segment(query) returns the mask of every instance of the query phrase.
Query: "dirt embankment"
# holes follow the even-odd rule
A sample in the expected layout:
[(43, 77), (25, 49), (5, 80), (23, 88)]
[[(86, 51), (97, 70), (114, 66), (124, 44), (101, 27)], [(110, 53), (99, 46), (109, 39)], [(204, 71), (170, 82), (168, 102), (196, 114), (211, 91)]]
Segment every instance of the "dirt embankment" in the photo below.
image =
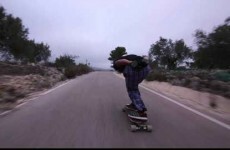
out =
[[(209, 92), (194, 90), (195, 89), (180, 86), (174, 85), (168, 82), (151, 81), (147, 81), (145, 80), (140, 84), (148, 88), (168, 96), (169, 97), (173, 98), (175, 100), (179, 101), (184, 104), (211, 112), (217, 114), (223, 118), (230, 121), (230, 99), (226, 97)], [(121, 77), (122, 78), (124, 78), (122, 74), (114, 73), (117, 75)]]
[(0, 103), (1, 107), (0, 108), (6, 108), (2, 106), (7, 103), (13, 103), (17, 102), (17, 100), (25, 97), (31, 93), (43, 90), (44, 89), (49, 88), (56, 84), (56, 83), (65, 79), (63, 73), (52, 67), (47, 67), (39, 65), (34, 66), (32, 65), (16, 65), (8, 64), (0, 62)]

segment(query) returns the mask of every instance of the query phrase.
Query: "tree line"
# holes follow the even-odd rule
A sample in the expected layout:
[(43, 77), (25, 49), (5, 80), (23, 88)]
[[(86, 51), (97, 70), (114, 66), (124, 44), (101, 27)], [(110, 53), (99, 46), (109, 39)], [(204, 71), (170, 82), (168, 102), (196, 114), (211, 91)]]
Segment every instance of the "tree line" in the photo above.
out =
[(48, 45), (43, 43), (44, 42), (38, 43), (37, 44), (34, 40), (30, 40), (28, 37), (29, 32), (27, 27), (26, 29), (22, 22), (22, 21), (19, 17), (15, 17), (10, 14), (6, 14), (5, 10), (1, 5), (0, 7), (0, 51), (1, 59), (5, 61), (15, 60), (18, 61), (25, 63), (31, 62), (32, 63), (37, 63), (42, 61), (46, 62), (51, 55), (51, 52)]
[[(224, 22), (224, 23), (214, 28), (212, 32), (207, 34), (205, 31), (200, 30), (196, 30), (194, 35), (197, 48), (198, 49), (194, 50), (190, 47), (187, 46), (183, 39), (173, 41), (172, 39), (168, 39), (166, 38), (160, 37), (160, 39), (150, 46), (150, 48), (148, 52), (149, 60), (151, 67), (156, 68), (162, 68), (171, 70), (179, 68), (181, 64), (186, 64), (186, 66), (190, 68), (201, 69), (230, 69), (230, 16)], [(127, 53), (125, 47), (119, 46), (112, 50), (108, 59), (112, 62), (123, 55)]]
[(65, 54), (55, 59), (55, 62), (48, 62), (49, 58), (51, 55), (51, 51), (48, 44), (40, 43), (36, 43), (35, 41), (28, 38), (29, 30), (22, 24), (22, 20), (18, 17), (15, 17), (10, 14), (6, 14), (4, 7), (0, 6), (0, 61), (6, 61), (4, 62), (14, 61), (19, 62), (25, 64), (30, 63), (34, 63), (36, 64), (42, 62), (48, 66), (55, 67), (63, 71), (67, 78), (71, 78), (76, 77), (74, 76), (90, 72), (91, 68), (89, 67), (90, 63), (82, 64), (83, 63), (76, 64), (74, 60), (80, 56)]

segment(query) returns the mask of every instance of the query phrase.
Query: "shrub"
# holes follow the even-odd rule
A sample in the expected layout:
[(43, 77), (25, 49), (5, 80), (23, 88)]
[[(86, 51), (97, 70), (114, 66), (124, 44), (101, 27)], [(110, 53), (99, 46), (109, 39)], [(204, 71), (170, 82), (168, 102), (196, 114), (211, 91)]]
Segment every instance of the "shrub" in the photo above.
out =
[(79, 75), (85, 74), (91, 72), (92, 70), (88, 65), (84, 64), (81, 64), (80, 62), (80, 64), (72, 66), (66, 68), (64, 74), (67, 78), (73, 78)]
[(64, 72), (64, 75), (68, 78), (72, 78), (76, 77), (77, 73), (77, 69), (76, 66), (70, 66), (72, 67), (67, 67)]
[(216, 80), (218, 80), (226, 82), (230, 81), (230, 73), (226, 71), (220, 71), (213, 74), (213, 75)]
[(166, 81), (167, 79), (166, 75), (165, 74), (161, 72), (156, 71), (154, 72), (149, 73), (149, 74), (146, 78), (147, 81), (151, 81), (155, 80), (160, 81)]
[(82, 63), (78, 64), (76, 67), (77, 73), (77, 75), (80, 75), (88, 73), (92, 71), (92, 70), (88, 65), (84, 64), (80, 64)]
[(46, 62), (45, 61), (44, 66), (49, 67), (56, 67), (56, 64), (52, 62)]

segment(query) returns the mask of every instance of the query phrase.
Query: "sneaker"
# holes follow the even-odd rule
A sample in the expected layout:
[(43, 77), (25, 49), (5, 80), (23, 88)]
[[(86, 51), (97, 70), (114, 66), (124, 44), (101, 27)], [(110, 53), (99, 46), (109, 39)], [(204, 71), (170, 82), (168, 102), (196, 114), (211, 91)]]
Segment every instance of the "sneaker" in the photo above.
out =
[(146, 121), (148, 120), (147, 115), (144, 111), (137, 111), (129, 114), (128, 115), (130, 118), (139, 120)]
[(135, 105), (131, 103), (132, 104), (128, 104), (124, 107), (127, 109), (134, 110), (134, 111), (138, 111), (135, 106)]

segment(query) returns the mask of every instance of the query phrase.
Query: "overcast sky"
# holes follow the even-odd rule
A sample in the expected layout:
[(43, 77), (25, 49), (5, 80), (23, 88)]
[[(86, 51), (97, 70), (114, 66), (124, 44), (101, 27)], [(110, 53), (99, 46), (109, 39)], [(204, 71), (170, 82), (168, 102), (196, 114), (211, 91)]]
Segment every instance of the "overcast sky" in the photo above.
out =
[(194, 34), (196, 29), (201, 29), (207, 32), (212, 31), (214, 27), (223, 23), (226, 18), (230, 16), (230, 0), (0, 0), (0, 4), (6, 9), (6, 13), (21, 18), (25, 27), (29, 29), (29, 39), (33, 39), (37, 42), (43, 42), (49, 45), (52, 54), (51, 61), (57, 57), (64, 54), (68, 54), (80, 56), (76, 61), (77, 63), (82, 62), (86, 62), (86, 58), (94, 67), (109, 68), (111, 63), (108, 60), (110, 52), (119, 46), (124, 46), (129, 54), (147, 55), (151, 44), (155, 43), (161, 36), (168, 39), (176, 40), (183, 39), (188, 46), (194, 47)]

